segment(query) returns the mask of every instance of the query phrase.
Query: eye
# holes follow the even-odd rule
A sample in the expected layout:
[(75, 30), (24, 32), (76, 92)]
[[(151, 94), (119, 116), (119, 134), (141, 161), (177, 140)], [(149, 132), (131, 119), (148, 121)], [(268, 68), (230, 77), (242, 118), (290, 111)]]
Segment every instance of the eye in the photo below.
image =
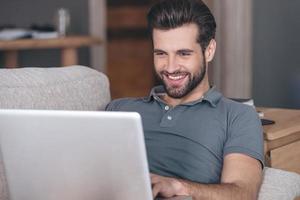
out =
[(159, 52), (154, 52), (154, 55), (157, 56), (162, 56), (166, 55), (166, 53), (164, 52), (157, 51)]
[(183, 52), (179, 55), (185, 56), (189, 56), (190, 54), (191, 53)]
[(186, 57), (191, 55), (191, 52), (189, 51), (179, 51), (178, 54), (179, 56)]

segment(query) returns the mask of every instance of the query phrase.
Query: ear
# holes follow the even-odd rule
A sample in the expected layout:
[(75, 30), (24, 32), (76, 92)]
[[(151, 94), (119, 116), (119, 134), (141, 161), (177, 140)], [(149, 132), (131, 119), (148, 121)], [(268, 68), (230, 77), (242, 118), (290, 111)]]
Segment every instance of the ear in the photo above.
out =
[(216, 43), (215, 39), (211, 39), (211, 40), (208, 45), (205, 51), (205, 54), (206, 62), (211, 62), (213, 59), (215, 54), (216, 48)]

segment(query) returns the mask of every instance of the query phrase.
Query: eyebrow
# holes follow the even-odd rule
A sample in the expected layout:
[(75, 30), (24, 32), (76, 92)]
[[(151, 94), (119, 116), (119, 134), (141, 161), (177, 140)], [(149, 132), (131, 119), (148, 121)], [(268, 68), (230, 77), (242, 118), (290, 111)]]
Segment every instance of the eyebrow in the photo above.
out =
[(155, 49), (154, 48), (153, 53), (166, 53), (166, 52), (160, 49)]
[[(175, 52), (179, 52), (192, 53), (194, 52), (194, 50), (188, 49), (180, 49)], [(155, 49), (154, 48), (153, 53), (168, 53), (160, 49)]]
[(193, 51), (195, 50), (187, 49), (181, 49), (176, 52), (192, 53), (195, 52)]

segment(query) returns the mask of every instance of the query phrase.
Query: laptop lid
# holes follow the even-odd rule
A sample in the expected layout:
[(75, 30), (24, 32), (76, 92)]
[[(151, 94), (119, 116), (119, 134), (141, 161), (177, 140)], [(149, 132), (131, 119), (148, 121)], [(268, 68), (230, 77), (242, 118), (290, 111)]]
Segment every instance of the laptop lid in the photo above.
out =
[(152, 199), (151, 187), (145, 148), (141, 119), (138, 113), (111, 112), (69, 111), (29, 110), (0, 110), (0, 146), (11, 200), (55, 200), (59, 199), (70, 200), (97, 200), (101, 199), (110, 200), (126, 200), (139, 199), (148, 200)]

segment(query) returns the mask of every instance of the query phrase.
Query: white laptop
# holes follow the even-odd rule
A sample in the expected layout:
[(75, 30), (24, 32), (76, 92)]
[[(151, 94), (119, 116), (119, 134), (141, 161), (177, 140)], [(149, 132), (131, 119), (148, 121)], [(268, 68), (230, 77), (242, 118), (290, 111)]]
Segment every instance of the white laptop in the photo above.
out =
[(151, 187), (145, 148), (141, 119), (138, 113), (105, 112), (61, 111), (22, 110), (0, 110), (0, 146), (11, 200), (101, 200), (148, 200), (152, 199)]

